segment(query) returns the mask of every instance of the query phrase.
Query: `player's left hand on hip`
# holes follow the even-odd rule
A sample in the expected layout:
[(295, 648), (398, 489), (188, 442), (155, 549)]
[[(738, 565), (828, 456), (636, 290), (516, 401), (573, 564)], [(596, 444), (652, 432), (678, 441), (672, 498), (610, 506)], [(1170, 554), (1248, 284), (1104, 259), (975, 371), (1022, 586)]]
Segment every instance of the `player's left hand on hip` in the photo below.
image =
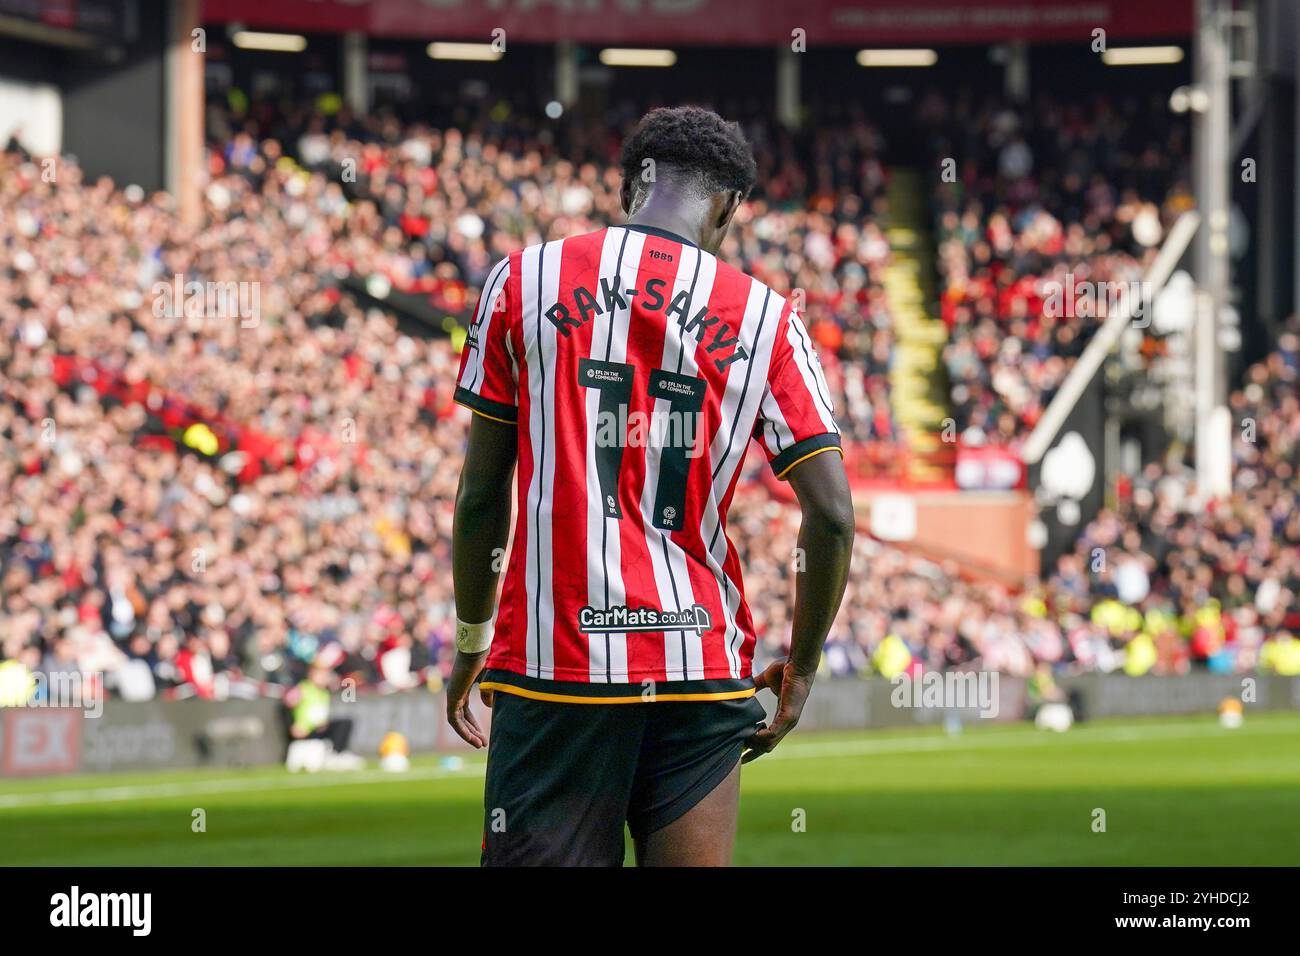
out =
[(798, 674), (789, 660), (772, 663), (754, 679), (756, 689), (768, 688), (778, 695), (778, 706), (770, 725), (763, 726), (746, 741), (741, 763), (747, 763), (773, 750), (782, 739), (796, 727), (811, 688), (811, 677)]

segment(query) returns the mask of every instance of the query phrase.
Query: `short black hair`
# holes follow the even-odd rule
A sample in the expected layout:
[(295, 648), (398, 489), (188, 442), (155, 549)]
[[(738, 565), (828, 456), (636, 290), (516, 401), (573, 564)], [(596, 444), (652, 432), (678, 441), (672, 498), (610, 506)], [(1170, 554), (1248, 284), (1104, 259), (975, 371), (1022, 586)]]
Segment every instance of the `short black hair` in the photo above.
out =
[(720, 191), (738, 191), (745, 198), (756, 181), (757, 171), (752, 150), (739, 125), (725, 120), (712, 110), (695, 106), (654, 109), (645, 115), (624, 142), (621, 155), (621, 166), (625, 182), (631, 183), (634, 200), (640, 190), (646, 159), (652, 159), (656, 176), (663, 174), (694, 180), (702, 198)]

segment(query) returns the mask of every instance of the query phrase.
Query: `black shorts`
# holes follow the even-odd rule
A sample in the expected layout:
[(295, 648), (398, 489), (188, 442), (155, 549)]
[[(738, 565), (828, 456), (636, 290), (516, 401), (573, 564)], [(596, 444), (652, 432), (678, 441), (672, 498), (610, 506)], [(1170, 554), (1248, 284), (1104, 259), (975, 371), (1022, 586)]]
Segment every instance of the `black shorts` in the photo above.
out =
[(482, 862), (483, 866), (622, 866), (624, 859), (624, 824), (638, 840), (683, 816), (722, 782), (739, 762), (743, 743), (764, 720), (764, 709), (753, 697), (708, 701), (669, 701), (605, 704), (552, 702), (499, 691), (494, 696), (485, 790), (485, 817)]

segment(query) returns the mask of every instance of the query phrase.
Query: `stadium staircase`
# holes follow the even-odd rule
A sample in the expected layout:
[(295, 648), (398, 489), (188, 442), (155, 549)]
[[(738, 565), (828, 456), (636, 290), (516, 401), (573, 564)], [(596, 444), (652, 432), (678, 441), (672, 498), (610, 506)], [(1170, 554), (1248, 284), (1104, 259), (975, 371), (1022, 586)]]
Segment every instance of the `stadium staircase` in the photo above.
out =
[(922, 175), (912, 168), (893, 168), (887, 190), (889, 214), (885, 230), (892, 252), (890, 264), (883, 270), (882, 281), (895, 325), (896, 347), (889, 379), (893, 417), (902, 440), (909, 452), (906, 480), (915, 483), (937, 482), (951, 475), (952, 463), (941, 437), (944, 419), (950, 415), (942, 351), (948, 335), (945, 325), (936, 316), (934, 251), (929, 232), (929, 207)]

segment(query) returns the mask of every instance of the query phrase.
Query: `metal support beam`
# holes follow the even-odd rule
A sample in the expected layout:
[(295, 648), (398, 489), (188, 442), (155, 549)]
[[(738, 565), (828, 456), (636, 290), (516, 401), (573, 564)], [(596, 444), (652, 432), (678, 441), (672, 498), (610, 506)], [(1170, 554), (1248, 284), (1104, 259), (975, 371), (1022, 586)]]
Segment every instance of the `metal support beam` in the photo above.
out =
[(201, 27), (199, 0), (176, 0), (168, 6), (170, 21), (164, 58), (166, 110), (164, 129), (164, 175), (166, 188), (176, 199), (178, 216), (185, 225), (197, 225), (201, 215), (200, 191), (205, 170), (204, 153), (204, 69), (205, 53), (195, 49), (206, 46), (197, 43), (193, 32)]
[(800, 54), (795, 52), (790, 44), (782, 44), (777, 52), (776, 97), (776, 118), (788, 130), (797, 130), (801, 124), (801, 91)]
[(1006, 45), (1006, 60), (1004, 70), (1004, 91), (1009, 100), (1013, 102), (1024, 103), (1028, 101), (1030, 92), (1030, 75), (1028, 47), (1025, 41), (1014, 41)]
[(555, 85), (554, 98), (567, 110), (576, 105), (579, 97), (579, 81), (577, 45), (571, 41), (558, 41), (555, 46)]
[(365, 35), (357, 31), (349, 31), (342, 36), (342, 76), (343, 98), (349, 109), (358, 116), (364, 115), (369, 110), (368, 43)]
[(1230, 460), (1230, 430), (1222, 427), (1227, 397), (1227, 362), (1219, 340), (1219, 324), (1229, 305), (1230, 268), (1228, 231), (1229, 227), (1231, 121), (1230, 4), (1225, 0), (1197, 0), (1195, 84), (1205, 95), (1205, 110), (1194, 114), (1193, 139), (1197, 201), (1206, 222), (1195, 244), (1196, 275), (1203, 299), (1197, 310), (1196, 359), (1196, 464), (1198, 483), (1204, 492), (1218, 497), (1231, 491)]

